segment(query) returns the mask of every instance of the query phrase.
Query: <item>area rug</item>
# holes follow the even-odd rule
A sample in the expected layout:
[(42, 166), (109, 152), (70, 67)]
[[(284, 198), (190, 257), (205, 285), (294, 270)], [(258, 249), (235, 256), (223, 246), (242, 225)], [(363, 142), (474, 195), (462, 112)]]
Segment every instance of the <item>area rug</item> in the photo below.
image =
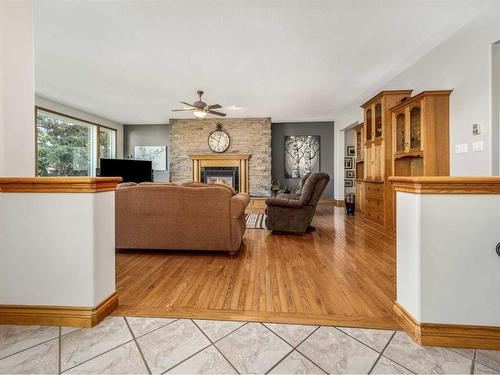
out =
[(246, 219), (246, 228), (249, 229), (267, 229), (266, 223), (267, 221), (267, 217), (265, 214), (259, 213), (249, 213), (251, 214), (246, 214), (245, 221)]

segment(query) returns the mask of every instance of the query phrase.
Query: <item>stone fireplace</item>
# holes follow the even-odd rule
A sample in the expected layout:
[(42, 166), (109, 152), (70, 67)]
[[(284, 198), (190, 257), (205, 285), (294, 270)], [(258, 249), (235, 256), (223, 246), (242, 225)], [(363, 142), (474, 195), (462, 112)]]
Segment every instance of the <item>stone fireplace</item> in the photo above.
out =
[[(201, 175), (200, 166), (209, 167), (238, 167), (239, 191), (248, 193), (253, 197), (264, 197), (270, 195), (271, 177), (271, 118), (206, 118), (204, 119), (170, 119), (170, 181), (174, 183), (181, 183), (187, 181), (201, 181)], [(208, 145), (208, 137), (216, 128), (219, 123), (230, 136), (230, 145), (227, 151), (219, 154), (211, 151)], [(238, 155), (244, 155), (249, 156), (241, 161)], [(204, 160), (203, 165), (200, 160)]]

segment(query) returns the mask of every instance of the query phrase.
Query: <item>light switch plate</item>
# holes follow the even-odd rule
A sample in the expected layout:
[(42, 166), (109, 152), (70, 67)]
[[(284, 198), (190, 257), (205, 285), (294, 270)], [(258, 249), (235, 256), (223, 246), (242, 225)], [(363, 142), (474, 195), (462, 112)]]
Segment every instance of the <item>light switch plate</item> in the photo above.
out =
[(462, 143), (464, 144), (456, 144), (455, 147), (455, 152), (456, 154), (463, 153), (467, 153), (468, 151), (468, 144), (466, 143)]
[(472, 151), (475, 152), (482, 152), (484, 148), (484, 142), (482, 141), (477, 141), (472, 143)]

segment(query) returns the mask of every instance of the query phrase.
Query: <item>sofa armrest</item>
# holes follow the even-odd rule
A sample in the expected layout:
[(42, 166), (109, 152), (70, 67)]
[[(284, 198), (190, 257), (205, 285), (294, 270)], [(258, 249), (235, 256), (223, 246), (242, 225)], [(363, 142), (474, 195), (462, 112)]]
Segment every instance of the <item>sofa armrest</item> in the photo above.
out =
[(231, 217), (234, 219), (238, 218), (242, 215), (243, 215), (248, 205), (249, 205), (250, 199), (249, 195), (244, 193), (239, 193), (231, 197)]
[(287, 207), (288, 208), (301, 208), (304, 206), (301, 202), (300, 200), (294, 199), (279, 198), (275, 197), (270, 197), (272, 198), (267, 198), (265, 202), (267, 206)]

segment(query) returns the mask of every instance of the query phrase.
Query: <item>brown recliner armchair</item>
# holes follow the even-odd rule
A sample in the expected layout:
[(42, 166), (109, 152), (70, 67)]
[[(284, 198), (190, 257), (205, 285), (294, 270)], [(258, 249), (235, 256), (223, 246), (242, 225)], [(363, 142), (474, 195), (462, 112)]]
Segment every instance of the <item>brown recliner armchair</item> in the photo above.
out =
[(300, 196), (292, 198), (279, 197), (266, 199), (267, 227), (270, 231), (281, 232), (303, 233), (307, 232), (310, 225), (321, 196), (330, 180), (330, 176), (326, 173), (322, 172), (318, 172), (310, 175), (305, 182), (301, 192)]

